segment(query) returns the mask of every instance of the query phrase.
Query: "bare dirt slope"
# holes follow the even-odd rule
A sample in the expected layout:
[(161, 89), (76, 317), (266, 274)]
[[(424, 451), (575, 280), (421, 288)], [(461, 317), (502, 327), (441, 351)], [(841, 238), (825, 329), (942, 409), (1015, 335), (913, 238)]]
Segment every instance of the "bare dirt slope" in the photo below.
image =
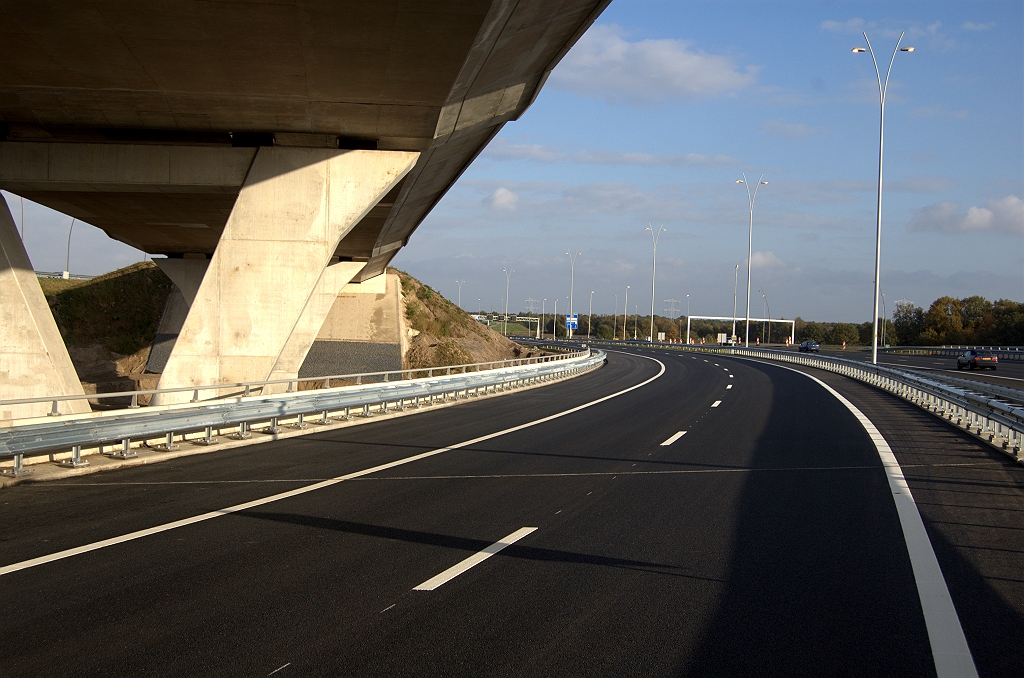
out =
[(411, 336), (403, 361), (405, 368), (420, 368), (503, 360), (540, 354), (519, 345), (475, 320), (430, 287), (401, 271), (389, 269), (401, 278), (403, 318), (407, 333)]

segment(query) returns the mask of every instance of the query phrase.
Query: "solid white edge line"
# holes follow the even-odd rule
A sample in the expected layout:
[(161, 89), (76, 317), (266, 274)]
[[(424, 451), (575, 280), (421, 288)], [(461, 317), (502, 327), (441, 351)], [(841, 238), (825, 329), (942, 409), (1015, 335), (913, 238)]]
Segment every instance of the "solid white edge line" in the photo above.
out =
[(666, 371), (666, 365), (657, 359), (644, 356), (636, 356), (656, 362), (660, 367), (659, 372), (652, 377), (631, 387), (552, 415), (469, 440), (351, 473), (285, 492), (149, 528), (0, 567), (0, 576), (100, 549), (216, 518), (328, 487), (338, 483), (368, 475), (485, 441), (550, 421), (582, 410), (640, 388), (661, 377)]
[(720, 400), (716, 400), (711, 406), (712, 408), (716, 408), (720, 405), (722, 401)]
[(840, 401), (859, 421), (874, 444), (887, 476), (910, 558), (938, 678), (977, 678), (977, 671), (959, 619), (931, 543), (912, 494), (899, 464), (884, 438), (870, 420), (854, 405), (836, 390), (813, 375), (786, 366), (760, 361), (753, 361), (798, 373), (816, 382)]
[(675, 434), (659, 445), (664, 446), (668, 446), (672, 444), (684, 435), (686, 434), (686, 431), (680, 431)]
[(538, 529), (537, 527), (523, 527), (482, 550), (458, 563), (412, 589), (416, 591), (432, 591), (473, 567), (481, 563), (495, 554)]

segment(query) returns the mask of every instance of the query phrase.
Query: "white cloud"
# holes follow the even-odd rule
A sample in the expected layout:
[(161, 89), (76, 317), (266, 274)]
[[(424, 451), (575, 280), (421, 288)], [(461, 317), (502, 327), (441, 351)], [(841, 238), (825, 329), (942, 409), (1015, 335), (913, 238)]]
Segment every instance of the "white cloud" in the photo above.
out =
[(519, 197), (516, 193), (503, 187), (499, 187), (489, 196), (485, 200), (493, 209), (501, 211), (514, 212), (518, 208)]
[(963, 23), (963, 28), (967, 30), (974, 31), (983, 31), (991, 29), (996, 26), (996, 22), (982, 23), (977, 23), (968, 21)]
[(550, 81), (552, 87), (589, 96), (601, 97), (613, 102), (622, 101), (644, 104), (673, 99), (694, 100), (734, 92), (753, 84), (758, 69), (749, 65), (741, 71), (731, 57), (690, 50), (688, 42), (672, 39), (652, 39), (630, 42), (623, 38), (623, 29), (614, 25), (596, 25), (582, 37), (552, 74)]
[(844, 22), (829, 20), (824, 21), (820, 26), (821, 29), (833, 32), (849, 33), (862, 31), (866, 25), (864, 20), (859, 18), (852, 18)]
[(514, 144), (498, 138), (485, 151), (486, 157), (502, 160), (527, 160), (537, 162), (555, 162), (589, 164), (663, 166), (695, 166), (708, 167), (737, 166), (741, 164), (740, 160), (724, 155), (709, 155), (694, 153), (661, 155), (633, 152), (615, 152), (600, 150), (567, 151), (557, 147), (534, 144)]
[(785, 267), (787, 264), (770, 250), (766, 252), (753, 252), (751, 256), (751, 267), (760, 269), (769, 268), (776, 268)]
[(1004, 198), (989, 200), (985, 207), (972, 206), (962, 213), (960, 204), (952, 201), (943, 201), (920, 209), (908, 224), (907, 230), (921, 232), (964, 233), (992, 232), (1013, 233), (1024, 233), (1024, 201), (1013, 194)]
[(802, 123), (787, 123), (780, 120), (774, 120), (763, 123), (758, 130), (771, 136), (790, 138), (804, 138), (816, 133), (817, 130)]

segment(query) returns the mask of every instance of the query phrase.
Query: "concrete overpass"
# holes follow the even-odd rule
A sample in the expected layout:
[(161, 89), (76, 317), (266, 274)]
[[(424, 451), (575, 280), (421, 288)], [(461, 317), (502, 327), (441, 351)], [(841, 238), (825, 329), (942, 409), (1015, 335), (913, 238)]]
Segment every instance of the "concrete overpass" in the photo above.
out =
[[(99, 227), (112, 238), (167, 259), (162, 265), (190, 305), (161, 381), (161, 387), (261, 379), (294, 374), (342, 287), (378, 277), (433, 207), (506, 122), (518, 118), (531, 104), (553, 68), (611, 0), (322, 1), (302, 0), (276, 4), (175, 0), (157, 3), (50, 1), (6, 3), (0, 16), (0, 187)], [(5, 319), (0, 334), (0, 399), (74, 392), (79, 385), (7, 208), (0, 209), (0, 296)]]

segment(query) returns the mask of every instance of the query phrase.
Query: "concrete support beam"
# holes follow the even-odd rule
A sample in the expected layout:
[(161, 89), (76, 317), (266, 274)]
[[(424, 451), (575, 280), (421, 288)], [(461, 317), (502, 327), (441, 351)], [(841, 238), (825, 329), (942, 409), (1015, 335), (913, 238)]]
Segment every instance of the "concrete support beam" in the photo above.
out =
[[(412, 152), (264, 147), (258, 151), (161, 377), (160, 388), (262, 380), (293, 362), (293, 356), (303, 352), (292, 346), (285, 355), (290, 336), (299, 328), (314, 338), (316, 331), (306, 332), (305, 326), (317, 324), (314, 316), (300, 322), (340, 241), (365, 214), (405, 176), (420, 154)], [(189, 401), (191, 394), (184, 393), (179, 397), (154, 398), (161, 403)]]
[[(341, 291), (366, 265), (362, 262), (339, 262), (327, 267), (324, 271), (277, 361), (269, 377), (271, 379), (282, 379), (297, 378), (301, 367), (328, 314), (334, 305)], [(284, 386), (265, 389), (264, 393), (280, 392), (285, 390)]]
[[(0, 400), (28, 398), (59, 395), (84, 395), (80, 381), (44, 296), (6, 202), (0, 199)], [(51, 411), (51, 403), (0, 406), (0, 420), (7, 420), (43, 416)], [(85, 399), (60, 403), (59, 413), (82, 413), (92, 410)]]

